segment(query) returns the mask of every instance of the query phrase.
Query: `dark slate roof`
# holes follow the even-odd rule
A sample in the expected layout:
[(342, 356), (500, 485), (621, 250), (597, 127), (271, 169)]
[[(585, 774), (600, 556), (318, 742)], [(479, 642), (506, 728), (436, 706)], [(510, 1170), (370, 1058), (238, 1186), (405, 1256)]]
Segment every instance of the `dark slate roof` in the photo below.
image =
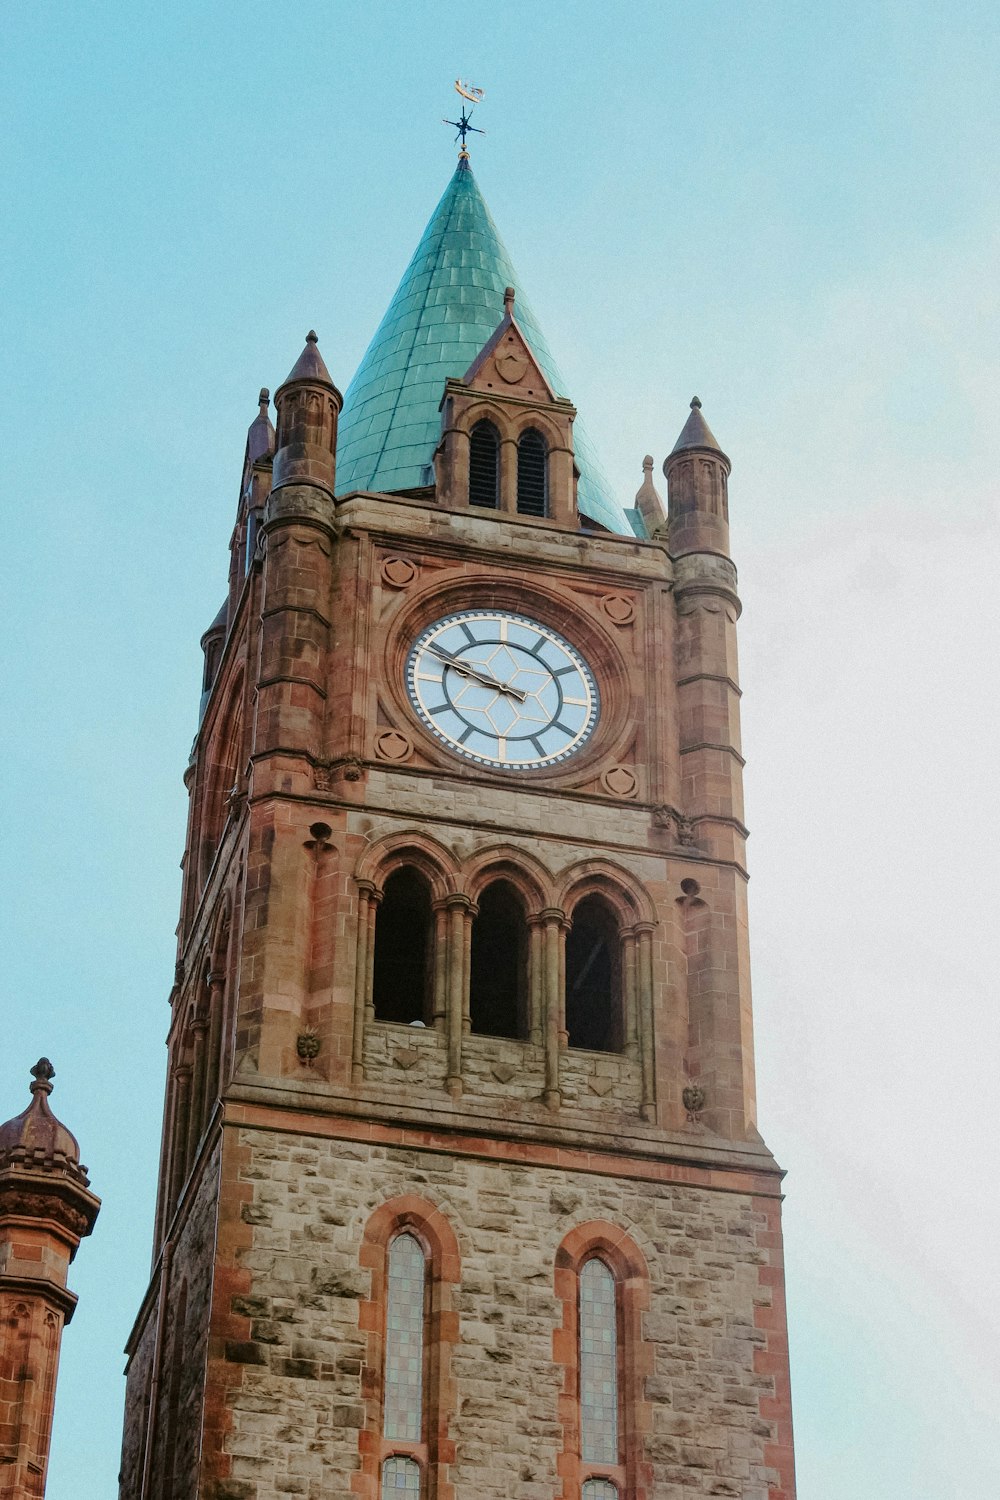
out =
[[(511, 262), (467, 161), (461, 159), (346, 393), (338, 430), (337, 489), (342, 494), (354, 489), (389, 491), (417, 488), (433, 481), (429, 467), (440, 435), (439, 406), (447, 377), (462, 378), (503, 317), (505, 286), (517, 288), (517, 320), (555, 392), (570, 394), (520, 288)], [(574, 424), (575, 453), (581, 473), (578, 494), (582, 514), (618, 533), (631, 534), (632, 529), (577, 418)]]

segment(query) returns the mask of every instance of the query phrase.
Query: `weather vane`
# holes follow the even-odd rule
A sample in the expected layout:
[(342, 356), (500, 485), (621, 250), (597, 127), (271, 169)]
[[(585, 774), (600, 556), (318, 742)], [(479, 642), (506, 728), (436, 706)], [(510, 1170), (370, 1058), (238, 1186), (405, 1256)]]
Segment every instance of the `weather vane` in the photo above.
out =
[[(466, 145), (466, 137), (468, 133), (486, 133), (481, 129), (470, 124), (472, 112), (463, 105), (460, 114), (460, 119), (456, 121), (446, 119), (442, 122), (457, 128), (456, 142), (460, 137), (462, 144), (459, 155), (461, 159), (468, 159), (469, 154)], [(481, 102), (485, 97), (485, 90), (463, 81), (456, 79), (454, 85), (456, 91), (462, 98), (474, 105)]]

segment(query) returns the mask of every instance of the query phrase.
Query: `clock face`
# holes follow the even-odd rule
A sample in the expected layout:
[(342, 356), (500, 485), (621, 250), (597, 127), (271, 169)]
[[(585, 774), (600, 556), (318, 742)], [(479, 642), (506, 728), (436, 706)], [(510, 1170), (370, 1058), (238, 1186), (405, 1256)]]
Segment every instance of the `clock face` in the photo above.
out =
[(446, 616), (426, 628), (413, 644), (406, 662), (406, 686), (415, 711), (434, 736), (456, 752), (480, 764), (507, 770), (532, 769), (560, 763), (578, 751), (590, 737), (598, 721), (599, 695), (594, 676), (581, 654), (558, 633), (527, 617), (502, 610), (471, 610)]

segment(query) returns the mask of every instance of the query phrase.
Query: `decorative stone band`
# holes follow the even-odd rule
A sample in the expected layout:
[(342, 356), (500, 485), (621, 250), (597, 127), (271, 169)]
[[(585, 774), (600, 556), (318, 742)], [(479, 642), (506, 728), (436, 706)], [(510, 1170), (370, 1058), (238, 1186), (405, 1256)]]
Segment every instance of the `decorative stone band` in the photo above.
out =
[(695, 552), (674, 559), (674, 592), (679, 593), (694, 591), (708, 591), (727, 596), (739, 612), (741, 607), (737, 592), (737, 574), (735, 566), (729, 558), (719, 553), (705, 552)]
[(12, 1298), (20, 1297), (41, 1299), (58, 1309), (62, 1314), (64, 1324), (68, 1324), (71, 1320), (79, 1298), (67, 1288), (47, 1279), (9, 1275), (0, 1273), (0, 1292)]
[(9, 1164), (0, 1169), (0, 1226), (9, 1221), (32, 1222), (42, 1221), (63, 1231), (62, 1236), (74, 1253), (81, 1238), (91, 1233), (100, 1207), (100, 1200), (87, 1190), (87, 1176), (74, 1177), (56, 1165), (39, 1170)]

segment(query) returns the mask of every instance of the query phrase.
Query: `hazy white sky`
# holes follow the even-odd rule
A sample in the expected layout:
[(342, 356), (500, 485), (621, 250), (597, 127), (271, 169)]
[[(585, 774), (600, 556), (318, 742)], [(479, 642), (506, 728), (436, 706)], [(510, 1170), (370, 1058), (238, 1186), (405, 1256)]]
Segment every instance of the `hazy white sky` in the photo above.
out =
[(647, 450), (663, 461), (696, 393), (732, 462), (733, 542), (745, 607), (741, 630), (761, 1130), (787, 1170), (786, 1233), (800, 1500), (986, 1500), (1000, 1492), (996, 930), (998, 923), (996, 784), (998, 380), (997, 29), (994, 4), (907, 0), (813, 6), (731, 1), (481, 6), (177, 2), (164, 8), (56, 3), (6, 14), (0, 133), (0, 266), (6, 717), (0, 1119), (24, 1107), (29, 1065), (44, 1051), (57, 1065), (55, 1108), (79, 1135), (104, 1212), (71, 1273), (81, 1306), (65, 1339), (49, 1500), (103, 1500), (115, 1490), (122, 1401), (121, 1353), (148, 1268), (185, 795), (181, 781), (198, 709), (199, 637), (221, 600), (245, 434), (261, 383), (276, 387), (314, 325), (334, 377), (345, 387), (453, 167), (450, 82), (458, 73), (488, 87), (473, 166), (569, 386), (620, 494), (634, 494)]

